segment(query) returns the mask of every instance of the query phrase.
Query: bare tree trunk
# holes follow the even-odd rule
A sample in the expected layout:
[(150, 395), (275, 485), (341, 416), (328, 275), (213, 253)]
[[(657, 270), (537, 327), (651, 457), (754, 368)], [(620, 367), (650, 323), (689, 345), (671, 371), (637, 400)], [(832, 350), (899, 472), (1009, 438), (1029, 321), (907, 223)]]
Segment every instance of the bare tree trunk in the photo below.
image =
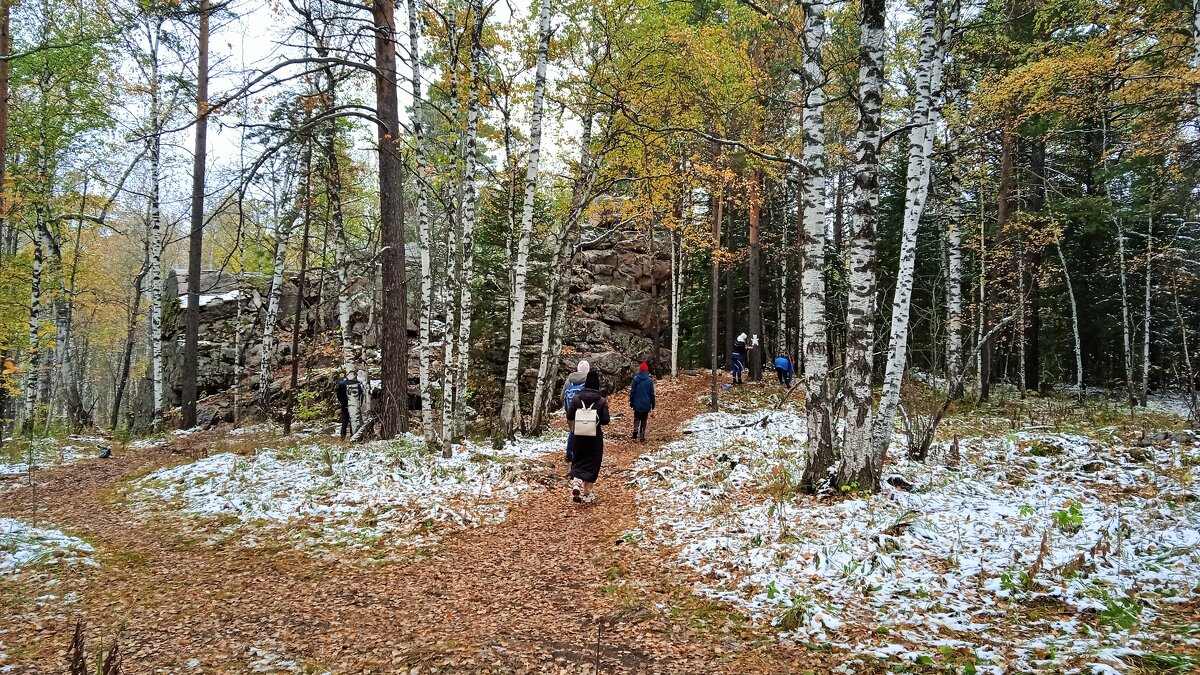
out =
[(115, 431), (118, 427), (121, 407), (128, 384), (137, 329), (137, 322), (140, 311), (143, 294), (143, 289), (149, 268), (149, 261), (147, 257), (139, 274), (135, 277), (133, 287), (134, 296), (127, 315), (126, 337), (122, 352), (119, 374), (117, 378), (110, 416), (110, 429)]
[(1119, 257), (1119, 275), (1121, 294), (1123, 349), (1126, 378), (1126, 388), (1129, 405), (1133, 406), (1137, 401), (1134, 392), (1133, 359), (1130, 310), (1128, 292), (1126, 252), (1125, 245), (1125, 237), (1122, 219), (1118, 216), (1116, 220)]
[(882, 90), (884, 71), (883, 39), (885, 19), (885, 0), (862, 0), (859, 78), (859, 123), (856, 142), (857, 148), (850, 236), (850, 294), (847, 313), (848, 332), (844, 367), (847, 417), (841, 462), (836, 480), (838, 486), (854, 486), (872, 492), (879, 491), (882, 466), (876, 464), (872, 450), (873, 406), (872, 384), (876, 302), (876, 257), (879, 191), (879, 165), (878, 150), (881, 138)]
[(717, 412), (719, 408), (718, 395), (718, 359), (723, 345), (719, 344), (718, 331), (720, 264), (721, 223), (724, 213), (724, 194), (723, 189), (715, 199), (715, 215), (712, 220), (712, 233), (710, 271), (710, 320), (709, 324), (711, 387), (710, 396), (710, 406), (713, 412)]
[(149, 54), (151, 60), (150, 85), (150, 136), (149, 140), (150, 180), (149, 228), (148, 237), (149, 308), (152, 396), (152, 411), (151, 428), (155, 431), (162, 429), (164, 404), (164, 379), (162, 337), (162, 294), (163, 290), (162, 269), (163, 237), (161, 207), (161, 135), (162, 129), (158, 48), (161, 43), (161, 23), (157, 23), (150, 36), (152, 42)]
[(381, 0), (372, 4), (376, 77), (376, 108), (378, 119), (381, 242), (382, 248), (382, 318), (381, 362), (382, 398), (379, 414), (379, 433), (382, 439), (390, 439), (408, 430), (408, 388), (407, 299), (404, 224), (404, 169), (399, 150), (401, 128), (399, 122), (395, 44), (394, 0)]
[(1017, 340), (1018, 360), (1018, 375), (1017, 380), (1020, 399), (1024, 400), (1027, 396), (1025, 376), (1026, 372), (1026, 322), (1027, 318), (1026, 295), (1027, 291), (1026, 282), (1026, 264), (1024, 234), (1023, 230), (1018, 232), (1017, 251), (1017, 280), (1018, 284), (1017, 305), (1017, 320), (1014, 329)]
[(821, 0), (803, 2), (805, 24), (803, 54), (803, 71), (807, 94), (803, 114), (804, 141), (802, 154), (804, 167), (802, 206), (804, 225), (803, 249), (804, 253), (803, 282), (804, 291), (803, 330), (805, 345), (805, 380), (807, 423), (807, 460), (802, 481), (805, 490), (813, 494), (823, 488), (833, 461), (831, 408), (828, 363), (827, 325), (825, 313), (826, 290), (824, 277), (825, 211), (824, 205), (826, 172), (824, 114), (825, 103), (824, 82), (826, 76), (824, 71), (825, 5)]
[(762, 341), (758, 347), (752, 347), (749, 351), (749, 361), (750, 379), (760, 382), (762, 375), (763, 353), (766, 344), (763, 339), (761, 301), (761, 251), (760, 230), (762, 206), (762, 172), (756, 169), (751, 172), (750, 184), (748, 188), (749, 214), (749, 253), (748, 260), (749, 298), (749, 330), (752, 338), (757, 337)]
[(1055, 236), (1056, 248), (1063, 271), (1064, 278), (1067, 288), (1071, 314), (1076, 376), (1077, 392), (1078, 399), (1082, 400), (1085, 394), (1084, 374), (1079, 323), (1078, 308), (1071, 278), (1063, 250), (1060, 236), (1056, 231)]
[(197, 421), (197, 395), (199, 323), (200, 301), (200, 279), (202, 271), (207, 125), (209, 111), (208, 107), (209, 49), (209, 21), (210, 7), (209, 0), (200, 0), (198, 35), (199, 49), (197, 65), (196, 120), (191, 203), (191, 226), (189, 240), (188, 273), (188, 303), (185, 313), (185, 339), (182, 390), (182, 428), (187, 429), (194, 427)]
[(1197, 375), (1191, 359), (1187, 326), (1180, 309), (1177, 287), (1177, 276), (1172, 276), (1172, 297), (1177, 321), (1181, 336), (1181, 344), (1184, 360), (1188, 384), (1189, 404), (1192, 419), (1194, 420), (1200, 417), (1200, 407), (1198, 407), (1197, 388)]
[(540, 4), (539, 25), (539, 36), (530, 126), (530, 136), (523, 206), (512, 287), (513, 304), (511, 313), (509, 343), (501, 418), (501, 422), (509, 437), (513, 436), (515, 423), (520, 417), (519, 386), (521, 344), (523, 339), (524, 319), (527, 301), (526, 296), (526, 279), (536, 197), (542, 132), (542, 122), (548, 53), (550, 38), (550, 0), (542, 0)]
[(555, 255), (550, 267), (537, 380), (532, 411), (531, 427), (535, 433), (541, 429), (543, 416), (549, 410), (550, 395), (557, 378), (563, 328), (565, 324), (566, 300), (570, 287), (570, 269), (580, 234), (580, 222), (590, 201), (596, 173), (592, 152), (592, 107), (590, 101), (585, 105), (580, 142), (580, 156), (578, 174), (573, 184), (571, 205), (557, 236)]
[(922, 28), (920, 62), (917, 72), (914, 118), (917, 124), (909, 136), (906, 197), (897, 284), (893, 303), (888, 358), (879, 408), (872, 433), (872, 443), (875, 459), (882, 465), (890, 441), (899, 400), (902, 381), (906, 367), (910, 311), (913, 288), (918, 227), (925, 208), (930, 179), (931, 156), (936, 118), (933, 108), (932, 90), (935, 61), (939, 58), (937, 30), (937, 0), (922, 0), (920, 10)]
[(413, 125), (415, 140), (416, 199), (421, 283), (421, 297), (419, 321), (419, 394), (421, 402), (422, 426), (426, 447), (432, 449), (436, 443), (435, 431), (433, 423), (433, 407), (430, 371), (432, 356), (431, 340), (433, 307), (432, 243), (429, 208), (429, 182), (432, 176), (427, 167), (425, 128), (425, 103), (422, 94), (419, 40), (421, 33), (420, 0), (408, 0), (408, 14), (410, 43), (411, 85), (413, 100)]
[(1142, 363), (1140, 405), (1146, 407), (1148, 400), (1148, 394), (1150, 367), (1150, 348), (1152, 319), (1151, 304), (1153, 253), (1153, 201), (1148, 208), (1146, 236), (1146, 256), (1144, 286)]
[(312, 188), (312, 150), (306, 138), (304, 151), (303, 226), (301, 241), (301, 259), (297, 282), (297, 292), (293, 317), (291, 341), (291, 362), (290, 383), (284, 420), (284, 435), (290, 435), (292, 428), (297, 393), (300, 356), (300, 336), (303, 331), (301, 322), (303, 314), (306, 291), (306, 281), (308, 262), (309, 237), (311, 222)]
[[(286, 261), (289, 241), (297, 219), (300, 202), (298, 194), (291, 202), (283, 217), (278, 221), (275, 240), (272, 282), (268, 292), (267, 306), (264, 318), (261, 345), (261, 357), (258, 376), (259, 381), (258, 396), (264, 415), (270, 416), (270, 405), (271, 387), (273, 380), (273, 359), (276, 348), (275, 338), (283, 286), (286, 282)], [(287, 189), (283, 197), (288, 198)]]
[(671, 301), (670, 308), (671, 324), (670, 371), (672, 379), (676, 379), (678, 375), (679, 335), (680, 327), (680, 306), (683, 295), (682, 270), (683, 262), (681, 233), (673, 229), (670, 233), (671, 245)]
[(481, 81), (483, 77), (481, 40), (484, 24), (484, 9), (482, 0), (471, 0), (470, 4), (473, 20), (471, 44), (469, 92), (467, 98), (467, 124), (465, 146), (466, 168), (465, 173), (462, 229), (462, 265), (458, 271), (459, 305), (456, 381), (456, 394), (454, 400), (453, 432), (443, 438), (443, 456), (451, 457), (451, 443), (462, 439), (465, 433), (472, 315), (473, 310), (472, 287), (474, 260), (474, 232), (479, 199), (479, 173), (477, 152)]
[(45, 229), (42, 222), (45, 216), (42, 206), (36, 206), (35, 211), (38, 222), (34, 239), (34, 253), (31, 272), (31, 296), (26, 384), (25, 389), (25, 408), (22, 428), (23, 432), (32, 433), (36, 420), (36, 407), (38, 398), (40, 358), (39, 335), (41, 304), (41, 286), (45, 245)]
[(11, 85), (9, 56), (11, 52), (11, 39), (10, 28), (11, 4), (16, 0), (0, 0), (0, 257), (4, 254), (9, 198), (6, 179), (7, 161), (7, 146), (9, 126), (9, 109)]

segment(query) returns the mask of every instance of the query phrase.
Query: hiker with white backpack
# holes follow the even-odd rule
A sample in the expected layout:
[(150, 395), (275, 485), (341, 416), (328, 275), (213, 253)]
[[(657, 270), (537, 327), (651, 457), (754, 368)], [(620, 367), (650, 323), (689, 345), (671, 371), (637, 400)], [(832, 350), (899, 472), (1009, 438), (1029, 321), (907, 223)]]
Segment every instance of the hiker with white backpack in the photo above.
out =
[[(564, 412), (569, 411), (574, 400), (584, 387), (587, 375), (590, 370), (590, 365), (587, 360), (582, 360), (578, 363), (576, 372), (571, 373), (567, 378), (562, 393), (562, 403)], [(568, 420), (568, 434), (565, 459), (569, 463), (573, 462), (574, 421)]]
[(573, 503), (591, 503), (596, 499), (592, 488), (598, 477), (603, 455), (603, 426), (611, 423), (608, 401), (601, 392), (599, 376), (597, 372), (589, 372), (586, 376), (584, 388), (575, 397), (567, 411), (567, 419), (573, 423), (573, 459), (570, 472)]

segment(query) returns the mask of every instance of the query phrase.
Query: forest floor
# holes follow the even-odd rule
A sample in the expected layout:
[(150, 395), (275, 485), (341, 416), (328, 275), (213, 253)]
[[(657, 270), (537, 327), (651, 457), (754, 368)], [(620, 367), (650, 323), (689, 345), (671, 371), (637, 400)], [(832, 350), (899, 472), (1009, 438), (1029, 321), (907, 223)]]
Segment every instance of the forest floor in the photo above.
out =
[[(659, 402), (645, 445), (627, 439), (632, 417), (622, 393), (610, 397), (615, 420), (609, 431), (596, 504), (570, 504), (563, 460), (556, 451), (523, 466), (530, 484), (500, 523), (450, 533), (410, 554), (365, 561), (355, 556), (318, 555), (284, 543), (207, 537), (179, 526), (176, 519), (145, 516), (124, 499), (129, 486), (153, 472), (192, 461), (215, 440), (199, 434), (174, 438), (162, 446), (122, 450), (113, 461), (85, 460), (34, 472), (32, 488), (23, 479), (0, 486), (0, 516), (61, 529), (80, 539), (78, 555), (88, 564), (35, 566), (0, 579), (0, 672), (65, 673), (65, 654), (76, 619), (85, 621), (92, 650), (118, 636), (127, 673), (240, 672), (595, 672), (803, 672), (827, 672), (843, 660), (833, 652), (779, 640), (772, 627), (752, 624), (732, 605), (692, 594), (692, 582), (652, 547), (630, 546), (625, 535), (640, 524), (630, 466), (641, 456), (677, 439), (681, 423), (699, 413), (708, 378), (687, 377), (659, 383)], [(245, 450), (261, 440), (248, 435), (242, 442)]]

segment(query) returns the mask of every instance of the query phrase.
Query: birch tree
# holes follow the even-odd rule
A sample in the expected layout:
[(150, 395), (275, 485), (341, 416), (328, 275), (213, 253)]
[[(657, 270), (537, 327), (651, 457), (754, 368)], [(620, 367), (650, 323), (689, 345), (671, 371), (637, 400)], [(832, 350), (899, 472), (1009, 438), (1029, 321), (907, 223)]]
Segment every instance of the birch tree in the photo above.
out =
[(803, 173), (801, 207), (803, 214), (803, 304), (804, 368), (808, 438), (807, 460), (801, 483), (807, 491), (814, 493), (822, 489), (833, 461), (831, 407), (829, 392), (827, 330), (825, 311), (824, 249), (825, 245), (825, 175), (826, 171), (824, 113), (824, 69), (825, 3), (817, 0), (803, 3), (805, 25), (803, 45), (803, 76), (807, 93), (803, 113)]
[(845, 388), (847, 417), (842, 456), (836, 481), (839, 486), (857, 486), (864, 490), (875, 491), (879, 489), (881, 465), (875, 461), (871, 440), (874, 416), (872, 388), (876, 278), (876, 256), (879, 191), (879, 164), (878, 151), (881, 138), (882, 88), (884, 73), (883, 39), (885, 16), (885, 0), (863, 0), (861, 8), (858, 97), (859, 103), (859, 120), (856, 141), (856, 159), (849, 248), (850, 266), (850, 294), (847, 313), (848, 331), (845, 360)]
[(520, 375), (520, 358), (526, 306), (526, 282), (540, 159), (547, 62), (550, 39), (550, 0), (540, 0), (539, 30), (534, 87), (530, 123), (530, 135), (521, 219), (513, 279), (509, 342), (501, 416), (501, 422), (510, 437), (520, 413), (518, 380)]
[(456, 271), (456, 277), (452, 280), (458, 292), (457, 319), (458, 328), (454, 373), (454, 395), (452, 403), (450, 428), (443, 428), (443, 456), (452, 456), (452, 443), (462, 438), (465, 429), (466, 405), (470, 350), (470, 336), (473, 304), (471, 283), (474, 265), (474, 235), (479, 199), (478, 133), (480, 116), (480, 100), (482, 84), (482, 33), (484, 26), (484, 11), (482, 0), (470, 0), (469, 5), (472, 21), (468, 83), (466, 130), (464, 140), (465, 167), (463, 181), (463, 205), (461, 247), (461, 264)]
[(420, 267), (421, 298), (419, 320), (419, 354), (418, 359), (419, 381), (419, 393), (422, 409), (422, 429), (426, 446), (432, 448), (436, 442), (433, 418), (430, 369), (432, 356), (431, 335), (433, 304), (432, 243), (429, 208), (429, 182), (432, 176), (427, 166), (425, 122), (426, 118), (425, 102), (422, 96), (420, 39), (422, 23), (420, 13), (420, 0), (408, 0), (408, 10), (411, 76), (410, 82), (413, 101), (414, 162)]
[(907, 167), (907, 181), (898, 275), (893, 304), (888, 356), (883, 387), (872, 438), (872, 451), (876, 461), (882, 462), (890, 441), (907, 359), (910, 308), (914, 279), (917, 233), (924, 210), (930, 181), (931, 155), (936, 121), (933, 109), (932, 82), (935, 60), (939, 58), (937, 47), (937, 0), (922, 0), (920, 8), (921, 31), (920, 44), (920, 59), (916, 76), (916, 89), (913, 118), (916, 126), (910, 131)]

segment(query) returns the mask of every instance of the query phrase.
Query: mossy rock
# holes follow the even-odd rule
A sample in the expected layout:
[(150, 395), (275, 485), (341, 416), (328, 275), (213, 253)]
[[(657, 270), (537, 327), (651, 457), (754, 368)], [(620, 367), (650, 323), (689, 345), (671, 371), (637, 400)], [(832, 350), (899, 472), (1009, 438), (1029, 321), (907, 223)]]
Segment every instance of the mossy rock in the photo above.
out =
[(1059, 444), (1053, 441), (1044, 439), (1036, 439), (1029, 442), (1027, 447), (1030, 454), (1037, 457), (1049, 457), (1062, 455), (1066, 452)]

